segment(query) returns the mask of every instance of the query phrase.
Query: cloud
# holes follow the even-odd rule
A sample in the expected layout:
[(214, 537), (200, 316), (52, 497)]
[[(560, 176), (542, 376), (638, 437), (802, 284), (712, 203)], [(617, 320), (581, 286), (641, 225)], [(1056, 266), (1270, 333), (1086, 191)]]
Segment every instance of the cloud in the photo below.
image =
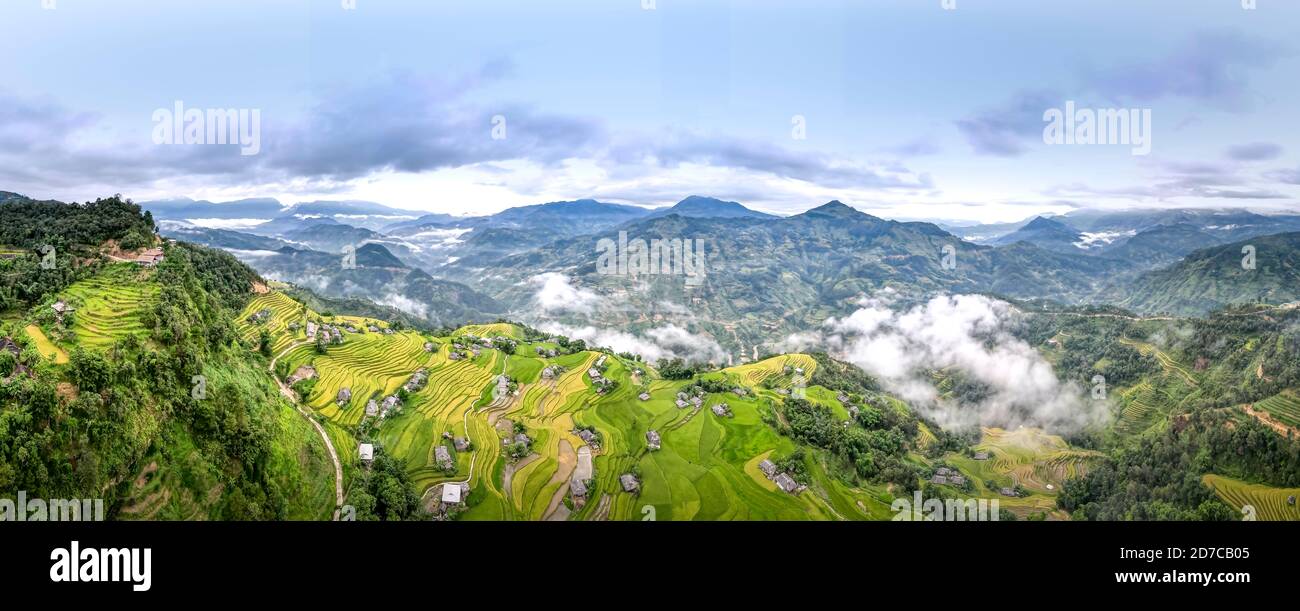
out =
[[(1182, 197), (1213, 198), (1239, 200), (1271, 200), (1288, 199), (1287, 195), (1260, 183), (1257, 178), (1246, 175), (1239, 164), (1198, 161), (1194, 162), (1173, 162), (1153, 162), (1150, 166), (1150, 180), (1143, 184), (1109, 188), (1097, 188), (1084, 183), (1075, 183), (1054, 186), (1043, 191), (1045, 195), (1065, 197), (1115, 197), (1139, 200), (1165, 200)], [(1285, 182), (1284, 176), (1266, 172), (1265, 177), (1276, 182)]]
[(803, 181), (834, 188), (865, 188), (878, 189), (927, 188), (933, 185), (929, 175), (916, 173), (896, 164), (862, 162), (819, 152), (792, 149), (770, 142), (692, 133), (671, 132), (665, 136), (616, 145), (611, 151), (612, 158), (632, 165), (645, 164), (672, 169), (688, 164), (741, 169), (768, 174), (775, 177)]
[(376, 299), (376, 303), (390, 306), (407, 313), (422, 318), (428, 318), (428, 309), (427, 305), (395, 292), (389, 292), (384, 295)]
[(1281, 146), (1274, 143), (1266, 142), (1257, 142), (1228, 147), (1225, 155), (1230, 159), (1237, 161), (1256, 161), (1271, 160), (1280, 156), (1283, 150)]
[(601, 301), (601, 297), (595, 293), (586, 289), (575, 287), (565, 275), (555, 272), (547, 272), (530, 277), (529, 282), (538, 287), (533, 296), (533, 300), (545, 314), (554, 314), (566, 312), (582, 314), (590, 314)]
[(1265, 173), (1264, 176), (1269, 179), (1274, 181), (1292, 185), (1300, 185), (1300, 168), (1296, 169), (1283, 169), (1273, 170)]
[(957, 127), (977, 154), (1009, 157), (1021, 155), (1028, 151), (1028, 143), (1036, 140), (1040, 143), (1044, 124), (1043, 113), (1048, 109), (1062, 105), (1064, 98), (1060, 94), (1049, 91), (1023, 91), (1016, 94), (1008, 101), (999, 107), (983, 111), (955, 122)]
[[(847, 317), (827, 319), (820, 333), (792, 336), (786, 343), (809, 346), (819, 342), (835, 354), (879, 378), (886, 387), (945, 428), (1038, 426), (1056, 432), (1070, 432), (1105, 421), (1109, 413), (1106, 403), (1086, 400), (1076, 383), (1060, 383), (1050, 364), (1029, 345), (1013, 335), (1016, 313), (1010, 304), (980, 295), (939, 296), (906, 310), (895, 309), (887, 295), (863, 300), (861, 307)], [(934, 385), (931, 374), (937, 370), (956, 374), (987, 389), (986, 397), (969, 403), (943, 396)]]
[(1250, 37), (1232, 30), (1214, 30), (1195, 33), (1182, 45), (1165, 56), (1148, 62), (1097, 70), (1086, 71), (1084, 78), (1085, 87), (1116, 102), (1150, 101), (1168, 96), (1198, 100), (1228, 110), (1241, 110), (1249, 106), (1249, 79), (1251, 71), (1267, 67), (1290, 52), (1278, 43)]
[(977, 154), (1010, 157), (1022, 155), (1036, 142), (1041, 142), (1044, 110), (1061, 107), (1067, 99), (1075, 99), (1080, 107), (1145, 103), (1168, 97), (1190, 99), (1227, 111), (1242, 111), (1250, 106), (1250, 72), (1267, 67), (1291, 52), (1284, 46), (1231, 31), (1204, 31), (1192, 35), (1182, 45), (1165, 55), (1149, 61), (1105, 68), (1088, 68), (1080, 71), (1074, 84), (1065, 91), (1035, 90), (1020, 91), (1001, 104), (955, 121), (956, 126)]
[(648, 329), (640, 335), (625, 331), (597, 327), (589, 325), (577, 326), (556, 322), (548, 322), (538, 325), (541, 330), (575, 339), (581, 339), (591, 346), (608, 348), (617, 352), (628, 352), (640, 355), (649, 362), (654, 363), (667, 358), (681, 358), (689, 362), (723, 362), (727, 355), (718, 343), (711, 338), (693, 333), (674, 324)]

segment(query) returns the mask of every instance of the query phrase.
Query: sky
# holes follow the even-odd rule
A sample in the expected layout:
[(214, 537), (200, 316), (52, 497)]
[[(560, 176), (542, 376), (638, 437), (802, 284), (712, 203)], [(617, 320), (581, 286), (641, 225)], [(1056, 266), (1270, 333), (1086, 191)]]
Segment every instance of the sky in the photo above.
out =
[[(777, 214), (794, 214), (834, 199), (887, 218), (1008, 221), (1081, 208), (1246, 207), (1262, 211), (1300, 211), (1300, 43), (1294, 38), (1300, 3), (1277, 0), (1180, 0), (610, 0), (533, 2), (485, 0), (3, 0), (0, 17), (0, 189), (69, 202), (120, 193), (137, 201), (178, 197), (219, 201), (272, 196), (284, 202), (353, 199), (430, 212), (485, 215), (512, 206), (584, 198), (646, 206), (669, 205), (691, 194), (714, 196)], [(1067, 104), (1093, 110), (1149, 111), (1149, 153), (1138, 155), (1129, 144), (1048, 144), (1043, 113)], [(257, 145), (185, 142), (158, 132), (178, 100), (187, 110), (242, 109)]]

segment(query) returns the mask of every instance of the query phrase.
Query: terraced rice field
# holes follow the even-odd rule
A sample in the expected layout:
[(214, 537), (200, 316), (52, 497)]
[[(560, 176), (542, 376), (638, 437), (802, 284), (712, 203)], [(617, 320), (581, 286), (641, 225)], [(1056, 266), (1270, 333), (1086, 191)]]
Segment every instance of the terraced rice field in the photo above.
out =
[(159, 288), (152, 280), (152, 271), (139, 268), (133, 264), (124, 263), (114, 265), (94, 277), (74, 283), (63, 293), (62, 298), (76, 310), (73, 316), (74, 323), (71, 330), (76, 334), (76, 344), (93, 349), (106, 349), (129, 335), (146, 338), (150, 332), (142, 322), (143, 315), (157, 304)]
[[(372, 333), (362, 334), (344, 333), (345, 341), (342, 345), (330, 346), (326, 354), (317, 354), (314, 344), (301, 345), (289, 352), (284, 358), (291, 370), (308, 363), (315, 366), (319, 379), (311, 395), (304, 398), (304, 403), (331, 420), (345, 426), (355, 426), (363, 418), (366, 401), (371, 398), (379, 398), (396, 393), (399, 387), (406, 382), (414, 371), (432, 364), (434, 355), (423, 350), (425, 339), (414, 331), (389, 335)], [(337, 393), (344, 388), (351, 389), (352, 400), (341, 407), (336, 402)]]
[[(255, 341), (263, 327), (272, 334), (272, 352), (277, 355), (295, 341), (305, 339), (305, 327), (308, 317), (308, 310), (300, 303), (277, 291), (273, 291), (259, 295), (251, 300), (236, 320), (240, 325), (241, 338), (246, 341)], [(250, 318), (265, 308), (271, 313), (269, 318), (259, 325), (251, 322)], [(287, 326), (292, 323), (296, 323), (300, 326), (296, 332), (290, 331)]]
[[(1257, 520), (1266, 521), (1293, 521), (1300, 520), (1300, 488), (1278, 488), (1257, 484), (1253, 484), (1214, 474), (1206, 474), (1201, 480), (1215, 491), (1216, 495), (1226, 503), (1240, 511), (1248, 505), (1254, 508), (1254, 515)], [(1295, 504), (1288, 502), (1288, 498), (1296, 498)]]
[(1164, 407), (1167, 402), (1165, 396), (1149, 382), (1144, 382), (1122, 392), (1123, 407), (1117, 417), (1114, 426), (1115, 430), (1122, 434), (1138, 433), (1150, 427), (1164, 411)]
[[(438, 348), (430, 354), (422, 348), (428, 338), (411, 331), (391, 335), (347, 333), (345, 343), (319, 355), (311, 344), (292, 348), (283, 358), (293, 368), (311, 362), (320, 378), (305, 404), (327, 419), (327, 429), (347, 462), (345, 474), (356, 474), (354, 429), (362, 420), (366, 399), (392, 394), (419, 368), (428, 368), (428, 384), (411, 395), (400, 414), (384, 419), (374, 437), (384, 450), (403, 461), (417, 489), (425, 494), (444, 482), (469, 482), (469, 505), (461, 520), (728, 520), (854, 520), (891, 518), (891, 495), (882, 487), (851, 487), (836, 478), (823, 453), (806, 453), (807, 489), (794, 495), (779, 490), (755, 467), (762, 456), (781, 461), (797, 447), (763, 420), (782, 396), (770, 389), (790, 386), (793, 381), (784, 367), (801, 368), (810, 380), (817, 362), (808, 355), (785, 355), (708, 374), (751, 389), (745, 397), (728, 392), (707, 395), (701, 408), (677, 408), (673, 401), (690, 382), (657, 379), (652, 372), (635, 382), (631, 370), (645, 366), (607, 354), (604, 376), (619, 382), (617, 390), (598, 394), (587, 371), (601, 355), (592, 350), (545, 359), (525, 343), (514, 355), (486, 349), (472, 359), (450, 360), (447, 340), (435, 339)], [(988, 478), (1020, 483), (1037, 491), (1027, 499), (1005, 499), (1002, 504), (1026, 511), (1052, 511), (1055, 495), (1042, 493), (1047, 485), (1084, 472), (1094, 455), (1069, 448), (1058, 436), (989, 430), (985, 443), (996, 459), (960, 467)], [(290, 346), (294, 340), (280, 322), (295, 312), (292, 301), (268, 292), (245, 313), (268, 307), (274, 314), (269, 326), (277, 346)], [(580, 452), (591, 451), (592, 481), (585, 504), (576, 503), (569, 490)], [(522, 424), (532, 441), (530, 456), (512, 461), (502, 440), (511, 435), (513, 424)], [(809, 385), (806, 397), (847, 420), (845, 408), (828, 389)], [(502, 324), (465, 327), (456, 334), (521, 336), (517, 327)], [(455, 473), (444, 473), (434, 462), (434, 449), (447, 446), (455, 462)], [(495, 378), (504, 372), (519, 383), (517, 393), (495, 396)], [(622, 491), (619, 476), (636, 472), (642, 487), (636, 495)], [(598, 448), (573, 433), (579, 427), (594, 427), (601, 437)], [(446, 434), (469, 439), (471, 451), (456, 453)], [(352, 391), (352, 400), (342, 408), (335, 404), (337, 391), (345, 387)], [(662, 449), (647, 449), (646, 431), (659, 431)], [(708, 407), (725, 401), (734, 416), (718, 417)], [(555, 364), (564, 370), (551, 379), (541, 376), (542, 369)], [(643, 389), (651, 395), (646, 402), (636, 397)]]
[(983, 488), (983, 480), (992, 480), (1001, 485), (1019, 485), (1036, 494), (1054, 495), (1058, 493), (1065, 480), (1086, 474), (1092, 462), (1100, 459), (1104, 455), (1095, 451), (1073, 449), (1061, 437), (1047, 434), (1037, 429), (1023, 428), (1010, 431), (996, 428), (984, 428), (981, 443), (974, 448), (989, 452), (989, 460), (979, 461), (950, 454), (949, 462), (974, 475), (979, 481), (978, 486)]
[(507, 323), (493, 323), (491, 324), (469, 325), (460, 328), (452, 335), (463, 335), (468, 334), (480, 337), (484, 337), (505, 336), (517, 339), (522, 339), (523, 335), (522, 331), (514, 325)]
[(52, 358), (56, 364), (63, 364), (69, 362), (69, 356), (64, 350), (53, 344), (39, 327), (35, 325), (27, 325), (25, 329), (26, 334), (32, 339), (38, 352), (46, 358)]
[(1284, 391), (1279, 394), (1254, 404), (1255, 409), (1259, 409), (1267, 412), (1275, 419), (1290, 427), (1300, 427), (1300, 396), (1296, 395), (1294, 391)]
[(779, 377), (781, 383), (774, 384), (775, 387), (790, 387), (790, 376), (784, 375), (784, 367), (789, 366), (793, 369), (802, 367), (805, 381), (810, 380), (816, 368), (816, 361), (810, 356), (802, 354), (791, 354), (772, 357), (761, 361), (728, 368), (726, 372), (733, 374), (744, 384), (748, 386), (757, 386), (771, 377), (775, 383)]

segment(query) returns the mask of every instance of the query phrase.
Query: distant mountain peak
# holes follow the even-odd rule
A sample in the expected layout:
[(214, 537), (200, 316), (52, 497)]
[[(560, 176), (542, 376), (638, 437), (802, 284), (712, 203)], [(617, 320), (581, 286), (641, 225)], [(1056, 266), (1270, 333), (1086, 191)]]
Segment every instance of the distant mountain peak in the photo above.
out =
[(674, 214), (685, 217), (706, 218), (775, 218), (775, 216), (753, 210), (737, 202), (697, 195), (690, 195), (671, 207), (659, 209), (650, 214), (648, 218), (659, 217)]
[(1065, 230), (1073, 233), (1076, 231), (1059, 221), (1042, 216), (1037, 216), (1028, 223), (1021, 227), (1021, 230), (1041, 230), (1045, 229), (1056, 230)]
[(816, 218), (820, 217), (825, 218), (860, 219), (865, 218), (876, 219), (871, 215), (867, 214), (837, 200), (836, 199), (806, 211), (798, 216)]

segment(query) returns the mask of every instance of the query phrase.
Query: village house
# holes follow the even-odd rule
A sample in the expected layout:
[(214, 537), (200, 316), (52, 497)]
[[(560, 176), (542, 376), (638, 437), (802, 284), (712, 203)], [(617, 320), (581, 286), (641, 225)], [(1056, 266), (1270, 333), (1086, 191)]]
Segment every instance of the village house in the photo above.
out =
[(661, 439), (659, 434), (657, 431), (651, 430), (646, 433), (647, 445), (650, 450), (659, 450), (661, 446)]
[(306, 337), (311, 340), (315, 339), (317, 331), (317, 327), (316, 323), (308, 321), (306, 327)]
[(777, 471), (777, 467), (771, 460), (765, 459), (758, 464), (759, 469), (769, 480), (775, 477)]
[(727, 417), (731, 416), (731, 412), (728, 405), (725, 403), (720, 403), (712, 406), (712, 410), (714, 414), (720, 417)]
[(56, 320), (62, 324), (64, 314), (75, 310), (69, 306), (64, 301), (60, 300), (50, 306), (55, 313)]
[(441, 503), (449, 505), (456, 505), (462, 503), (462, 490), (460, 484), (453, 482), (449, 482), (442, 485)]
[(639, 482), (633, 474), (629, 473), (625, 473), (620, 476), (620, 483), (622, 488), (625, 492), (632, 493), (639, 490)]
[(532, 441), (530, 437), (523, 433), (519, 433), (513, 438), (513, 442), (526, 445), (530, 445)]
[(779, 473), (773, 480), (780, 489), (788, 493), (795, 493), (799, 488), (798, 483), (790, 476), (786, 473)]
[(286, 381), (287, 384), (291, 386), (299, 381), (307, 379), (312, 379), (316, 377), (317, 373), (313, 366), (309, 365), (303, 365), (298, 367), (290, 377)]
[(337, 393), (336, 402), (340, 407), (346, 406), (350, 402), (352, 394), (349, 388), (343, 388)]
[(433, 352), (435, 348), (435, 344), (432, 342), (425, 342), (423, 347), (426, 352)]
[(732, 391), (735, 395), (742, 397), (747, 396), (748, 392), (745, 388), (741, 387), (735, 387)]
[(587, 493), (587, 485), (582, 481), (575, 477), (571, 479), (569, 491), (573, 497), (585, 497)]
[(557, 356), (558, 352), (554, 349), (548, 349), (547, 352), (547, 356), (552, 358)]
[(151, 248), (143, 251), (135, 258), (134, 262), (145, 267), (151, 267), (156, 265), (164, 259), (162, 248)]
[(3, 379), (7, 382), (15, 378), (20, 375), (30, 375), (29, 369), (18, 360), (21, 350), (17, 344), (9, 337), (2, 337), (0, 340), (0, 350), (6, 351), (13, 355), (15, 363), (14, 369), (9, 377)]
[(379, 332), (379, 328), (372, 324), (367, 326), (367, 330), (370, 332), (375, 333)]
[(576, 433), (578, 437), (588, 444), (592, 444), (597, 442), (597, 438), (595, 434), (591, 431), (586, 429), (578, 429)]
[(412, 377), (402, 386), (409, 392), (414, 392), (424, 387), (427, 377), (427, 369), (421, 368), (412, 374)]
[(455, 466), (452, 460), (450, 453), (444, 445), (437, 445), (435, 448), (435, 460), (441, 470), (448, 471), (454, 470)]
[(638, 395), (639, 400), (643, 401), (647, 401), (651, 399), (651, 395), (647, 392), (643, 392)]
[(1013, 497), (1017, 496), (1017, 495), (1014, 489), (1009, 487), (1004, 487), (999, 489), (999, 493), (1005, 496)]
[(463, 437), (454, 437), (453, 442), (455, 449), (459, 452), (464, 452), (469, 450), (470, 445), (467, 439)]
[(385, 335), (392, 335), (395, 333), (393, 329), (389, 328), (385, 328), (383, 331), (384, 336)]
[(675, 399), (675, 405), (679, 408), (686, 408), (689, 404), (681, 398)]
[(500, 374), (497, 379), (497, 383), (494, 392), (494, 396), (499, 397), (507, 395), (509, 392), (509, 378), (504, 374)]
[(395, 395), (390, 395), (383, 400), (380, 406), (381, 410), (380, 417), (386, 417), (390, 411), (400, 406), (400, 399)]
[(364, 463), (370, 463), (373, 459), (373, 444), (367, 443), (361, 443), (359, 446), (359, 459)]
[(372, 399), (367, 402), (365, 409), (365, 417), (374, 417), (378, 415), (379, 411), (378, 405), (375, 400)]
[(973, 458), (976, 460), (989, 460), (989, 453), (985, 451), (974, 452)]

